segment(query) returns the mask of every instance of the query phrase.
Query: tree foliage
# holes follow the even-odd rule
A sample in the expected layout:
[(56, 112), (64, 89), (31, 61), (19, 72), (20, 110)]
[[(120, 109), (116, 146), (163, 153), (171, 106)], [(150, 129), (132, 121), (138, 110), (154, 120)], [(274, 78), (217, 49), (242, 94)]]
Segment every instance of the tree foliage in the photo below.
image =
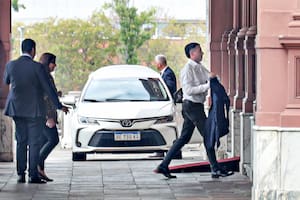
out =
[(26, 9), (24, 8), (27, 8), (23, 5), (25, 4), (19, 4), (19, 0), (11, 0), (11, 5), (14, 11), (18, 12), (20, 8)]
[(122, 54), (125, 58), (124, 59), (126, 63), (131, 64), (138, 64), (137, 49), (144, 44), (144, 42), (150, 39), (153, 33), (155, 26), (154, 21), (155, 9), (150, 9), (149, 11), (145, 11), (138, 14), (137, 8), (129, 6), (129, 0), (113, 0), (113, 2), (106, 4), (106, 8), (111, 9), (117, 14), (119, 22), (120, 28), (120, 39), (122, 43), (120, 50)]
[[(24, 36), (33, 38), (37, 44), (37, 52), (36, 59), (37, 61), (43, 52), (51, 52), (57, 55), (57, 68), (55, 72), (55, 80), (58, 87), (64, 91), (77, 90), (81, 90), (88, 77), (89, 73), (97, 69), (101, 66), (117, 63), (119, 61), (115, 47), (119, 45), (118, 38), (118, 30), (114, 28), (110, 22), (109, 18), (105, 16), (103, 12), (98, 12), (93, 14), (91, 18), (86, 21), (78, 19), (59, 20), (51, 19), (40, 23), (36, 23), (30, 26), (25, 26), (25, 32)], [(14, 43), (17, 49), (19, 48), (18, 44)], [(13, 52), (18, 55), (18, 50)]]
[[(163, 54), (167, 56), (168, 63), (174, 70), (177, 76), (185, 63), (186, 59), (183, 49), (188, 42), (195, 41), (201, 43), (205, 53), (206, 34), (205, 33), (206, 27), (204, 23), (197, 22), (192, 24), (178, 23), (178, 20), (166, 19), (160, 35), (154, 35), (153, 31), (159, 24), (159, 20), (152, 19), (156, 10), (152, 9), (145, 12), (138, 13), (136, 8), (128, 6), (129, 0), (113, 0), (113, 3), (107, 4), (101, 9), (95, 12), (87, 20), (77, 19), (65, 19), (49, 18), (48, 20), (28, 25), (14, 22), (12, 29), (12, 54), (13, 58), (19, 57), (20, 41), (20, 37), (18, 27), (24, 27), (24, 38), (33, 38), (37, 44), (37, 54), (35, 59), (38, 60), (42, 53), (47, 52), (51, 52), (57, 55), (57, 68), (55, 72), (55, 81), (58, 88), (64, 92), (72, 90), (81, 90), (89, 75), (93, 71), (105, 65), (125, 63), (132, 64), (139, 64), (151, 66), (156, 54)], [(199, 27), (203, 32), (199, 34)]]

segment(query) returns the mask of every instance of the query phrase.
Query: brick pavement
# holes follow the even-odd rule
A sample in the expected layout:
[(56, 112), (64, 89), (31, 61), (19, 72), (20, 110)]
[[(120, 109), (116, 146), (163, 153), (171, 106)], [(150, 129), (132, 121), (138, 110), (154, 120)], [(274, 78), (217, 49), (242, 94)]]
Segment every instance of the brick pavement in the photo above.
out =
[[(41, 185), (37, 184), (16, 184), (17, 177), (15, 171), (15, 163), (10, 163), (0, 162), (0, 200), (55, 200), (63, 200), (67, 199), (72, 200), (135, 200), (251, 200), (251, 183), (248, 178), (237, 173), (229, 177), (217, 179), (212, 179), (209, 173), (177, 173), (177, 179), (166, 179), (161, 175), (152, 172), (161, 160), (149, 160), (145, 159), (135, 160), (129, 158), (118, 160), (99, 160), (99, 157), (90, 156), (91, 160), (83, 162), (71, 162), (71, 151), (57, 148), (50, 156), (46, 163), (46, 169), (49, 176), (54, 179), (54, 182)], [(184, 160), (173, 160), (171, 165), (198, 161), (202, 158), (192, 156), (184, 153)], [(107, 155), (103, 157), (107, 159)]]

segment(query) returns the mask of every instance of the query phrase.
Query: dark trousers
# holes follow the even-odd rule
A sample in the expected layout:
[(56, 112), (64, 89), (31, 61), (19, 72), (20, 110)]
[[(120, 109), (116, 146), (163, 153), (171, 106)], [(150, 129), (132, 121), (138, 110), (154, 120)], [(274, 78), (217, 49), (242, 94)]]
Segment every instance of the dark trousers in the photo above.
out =
[(41, 148), (39, 154), (39, 165), (42, 170), (44, 170), (45, 161), (48, 156), (55, 147), (59, 142), (59, 139), (57, 127), (55, 126), (52, 128), (50, 128), (45, 125), (44, 126), (43, 134), (41, 134), (40, 138), (40, 142)]
[[(205, 113), (204, 110), (204, 105), (201, 103), (194, 103), (190, 101), (186, 100), (184, 100), (182, 106), (182, 113), (184, 120), (182, 130), (180, 137), (176, 140), (168, 152), (161, 164), (161, 166), (165, 167), (167, 168), (170, 163), (172, 159), (180, 150), (183, 146), (189, 142), (192, 136), (195, 126), (198, 130), (204, 139), (204, 144), (206, 144), (207, 132), (206, 134), (205, 127), (205, 122), (207, 118)], [(215, 171), (219, 169), (220, 168), (218, 163), (216, 159), (215, 150), (214, 148), (207, 148), (207, 145), (205, 145), (206, 150), (207, 154), (212, 170)]]
[(27, 168), (27, 145), (29, 148), (29, 176), (33, 178), (38, 178), (37, 164), (38, 166), (39, 156), (40, 147), (39, 138), (42, 130), (43, 118), (16, 117), (12, 117), (15, 123), (16, 129), (16, 139), (17, 143), (16, 148), (16, 159), (17, 171), (18, 175), (24, 175)]

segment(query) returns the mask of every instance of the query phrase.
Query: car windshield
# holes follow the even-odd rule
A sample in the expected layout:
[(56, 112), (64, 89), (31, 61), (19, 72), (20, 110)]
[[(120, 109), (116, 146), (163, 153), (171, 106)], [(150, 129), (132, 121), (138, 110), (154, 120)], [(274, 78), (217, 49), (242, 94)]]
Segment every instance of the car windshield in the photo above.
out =
[(106, 79), (94, 80), (90, 81), (83, 98), (83, 101), (96, 102), (110, 102), (131, 101), (165, 101), (169, 100), (167, 93), (163, 85), (159, 79), (153, 78), (148, 78), (144, 79), (140, 78), (120, 78), (116, 79)]

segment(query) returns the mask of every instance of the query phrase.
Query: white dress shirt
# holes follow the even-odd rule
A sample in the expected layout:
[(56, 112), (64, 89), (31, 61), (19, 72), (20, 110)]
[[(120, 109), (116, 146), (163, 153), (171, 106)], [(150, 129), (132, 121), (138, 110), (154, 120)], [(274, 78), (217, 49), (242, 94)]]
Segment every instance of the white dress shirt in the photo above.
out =
[(165, 66), (160, 72), (161, 77), (165, 71), (166, 70), (168, 66)]
[(208, 89), (210, 88), (209, 79), (210, 73), (200, 62), (200, 64), (190, 59), (189, 59), (180, 73), (181, 84), (183, 92), (183, 100), (189, 100), (195, 103), (204, 103), (206, 99)]

